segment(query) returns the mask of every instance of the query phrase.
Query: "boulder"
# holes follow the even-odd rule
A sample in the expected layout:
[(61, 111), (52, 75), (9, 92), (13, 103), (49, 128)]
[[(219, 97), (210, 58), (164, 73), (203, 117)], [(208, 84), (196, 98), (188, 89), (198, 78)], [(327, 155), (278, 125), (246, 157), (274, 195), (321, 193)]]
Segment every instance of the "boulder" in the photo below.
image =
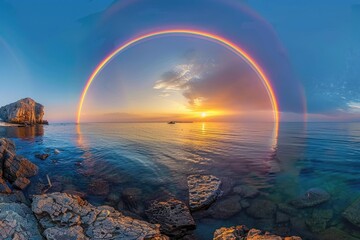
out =
[(253, 201), (252, 202), (249, 208), (246, 209), (246, 213), (250, 216), (254, 218), (261, 219), (269, 218), (273, 218), (277, 208), (275, 203), (271, 202), (272, 201), (266, 200), (257, 199)]
[(290, 202), (293, 206), (297, 208), (301, 208), (312, 207), (318, 205), (327, 201), (331, 198), (330, 194), (324, 190), (320, 188), (311, 188), (303, 195), (295, 199)]
[(143, 221), (131, 218), (124, 215), (120, 212), (109, 206), (102, 206), (96, 207), (77, 196), (64, 193), (55, 192), (53, 193), (33, 196), (32, 209), (38, 219), (41, 226), (44, 230), (43, 234), (51, 236), (60, 236), (57, 234), (65, 234), (73, 239), (160, 239), (167, 239), (160, 234), (159, 225), (153, 224)]
[(216, 230), (214, 234), (213, 240), (301, 240), (301, 238), (296, 236), (286, 237), (282, 237), (266, 232), (256, 229), (251, 229), (249, 230), (246, 226), (243, 225), (239, 226), (226, 228), (224, 227)]
[(9, 123), (24, 124), (31, 124), (29, 125), (38, 124), (47, 124), (47, 120), (43, 120), (44, 112), (44, 106), (40, 104), (35, 102), (32, 98), (25, 98), (15, 102), (7, 105), (0, 108), (0, 118), (4, 121)]
[(342, 215), (343, 215), (343, 217), (349, 221), (349, 222), (358, 227), (360, 227), (360, 198), (359, 198), (353, 202), (348, 208), (346, 208)]
[(314, 209), (314, 210), (311, 216), (306, 219), (306, 224), (312, 232), (317, 233), (321, 232), (325, 230), (327, 226), (327, 224), (331, 219), (333, 216), (333, 211), (330, 209), (325, 210), (323, 209)]
[(192, 211), (200, 209), (208, 206), (216, 200), (221, 193), (220, 187), (221, 183), (220, 179), (212, 175), (190, 175), (187, 179), (188, 183), (189, 193), (189, 204)]
[(1, 178), (0, 179), (0, 193), (11, 193), (11, 190), (5, 181)]
[(13, 184), (14, 187), (23, 190), (21, 189), (25, 189), (30, 183), (30, 180), (26, 178), (22, 177), (18, 177), (20, 178), (17, 178)]
[(17, 178), (21, 177), (28, 178), (34, 176), (38, 173), (38, 167), (27, 159), (21, 156), (15, 156), (9, 153), (5, 155), (4, 162), (3, 170), (4, 172), (4, 178), (11, 182), (14, 182)]
[(161, 225), (161, 232), (167, 235), (179, 237), (184, 235), (187, 231), (195, 229), (196, 225), (194, 220), (190, 213), (189, 209), (182, 201), (172, 198), (165, 201), (156, 201), (152, 202), (150, 207), (146, 210), (146, 214), (152, 223), (156, 223)]

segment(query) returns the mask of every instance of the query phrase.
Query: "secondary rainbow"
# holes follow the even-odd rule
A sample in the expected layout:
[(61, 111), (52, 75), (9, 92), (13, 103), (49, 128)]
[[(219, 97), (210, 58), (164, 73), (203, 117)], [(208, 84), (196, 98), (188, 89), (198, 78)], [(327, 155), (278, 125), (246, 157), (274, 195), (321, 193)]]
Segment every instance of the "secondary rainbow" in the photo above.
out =
[(88, 90), (91, 84), (99, 73), (110, 60), (120, 52), (130, 46), (142, 40), (153, 37), (158, 36), (170, 34), (181, 34), (200, 37), (213, 41), (226, 46), (241, 57), (251, 66), (261, 79), (264, 86), (268, 94), (272, 107), (275, 126), (274, 132), (276, 137), (277, 137), (279, 121), (279, 111), (277, 99), (270, 81), (263, 70), (260, 66), (248, 53), (231, 41), (220, 36), (212, 33), (197, 30), (183, 29), (171, 29), (169, 30), (165, 30), (153, 32), (139, 36), (126, 42), (114, 50), (99, 63), (88, 79), (80, 98), (77, 115), (77, 123), (80, 123), (81, 117), (81, 113), (84, 101)]

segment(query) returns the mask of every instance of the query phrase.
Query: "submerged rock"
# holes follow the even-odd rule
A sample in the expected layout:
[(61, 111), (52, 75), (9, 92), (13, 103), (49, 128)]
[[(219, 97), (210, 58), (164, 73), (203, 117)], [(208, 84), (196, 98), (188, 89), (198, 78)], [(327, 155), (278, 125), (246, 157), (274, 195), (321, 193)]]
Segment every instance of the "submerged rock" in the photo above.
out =
[(186, 179), (188, 180), (189, 196), (189, 201), (190, 209), (194, 211), (208, 206), (216, 200), (221, 193), (220, 187), (221, 183), (220, 179), (212, 175), (191, 175)]
[(145, 207), (143, 206), (142, 197), (141, 199), (142, 191), (142, 190), (138, 188), (127, 188), (122, 191), (121, 199), (123, 204), (124, 211), (125, 210), (126, 210), (138, 215), (140, 215), (144, 214)]
[(61, 236), (57, 234), (66, 234), (74, 239), (82, 239), (84, 235), (86, 239), (161, 239), (159, 225), (153, 224), (125, 216), (111, 207), (107, 206), (96, 207), (90, 204), (86, 201), (77, 196), (59, 192), (49, 194), (37, 195), (33, 197), (32, 209), (38, 219), (41, 226), (44, 230), (44, 234), (51, 236)]
[(320, 209), (315, 209), (312, 214), (311, 217), (306, 219), (306, 221), (305, 221), (310, 230), (315, 233), (318, 233), (325, 230), (328, 222), (330, 221), (333, 216), (333, 211), (330, 209), (326, 210)]
[(239, 194), (244, 198), (252, 198), (256, 197), (259, 193), (258, 189), (252, 186), (244, 185), (238, 185), (233, 188), (233, 192)]
[(266, 200), (257, 199), (253, 201), (252, 202), (249, 208), (247, 208), (246, 213), (250, 216), (254, 218), (260, 219), (269, 218), (273, 218), (277, 208), (275, 203), (271, 202), (272, 201)]
[(214, 218), (221, 219), (226, 219), (231, 217), (235, 215), (240, 212), (242, 208), (241, 203), (241, 197), (236, 195), (234, 195), (218, 201), (211, 208), (212, 215)]
[(108, 195), (110, 190), (110, 186), (108, 182), (104, 180), (100, 179), (94, 179), (89, 185), (88, 190), (90, 194), (94, 195), (98, 195), (103, 196)]
[(246, 226), (243, 225), (239, 226), (226, 228), (224, 227), (216, 230), (214, 234), (213, 240), (301, 240), (301, 238), (296, 236), (286, 237), (282, 237), (266, 232), (256, 229), (251, 229), (249, 230)]
[(356, 237), (354, 237), (343, 231), (337, 228), (333, 227), (326, 229), (325, 231), (321, 232), (319, 239), (322, 240), (358, 240), (358, 238)]
[(318, 205), (327, 201), (331, 198), (330, 194), (324, 190), (319, 188), (311, 188), (302, 196), (296, 199), (291, 201), (290, 203), (297, 208), (301, 208), (312, 207)]
[(35, 102), (32, 98), (24, 98), (14, 103), (4, 106), (0, 108), (0, 118), (4, 121), (9, 123), (24, 124), (47, 124), (47, 120), (43, 120), (44, 112), (44, 106), (40, 104)]
[(360, 198), (359, 198), (353, 202), (343, 213), (343, 217), (349, 221), (349, 222), (358, 227), (360, 227)]
[(146, 214), (152, 223), (157, 223), (161, 225), (161, 232), (165, 233), (166, 235), (179, 237), (184, 235), (187, 231), (195, 229), (196, 225), (194, 220), (190, 213), (189, 209), (182, 201), (172, 198), (166, 201), (156, 201), (152, 202), (150, 208), (146, 210)]

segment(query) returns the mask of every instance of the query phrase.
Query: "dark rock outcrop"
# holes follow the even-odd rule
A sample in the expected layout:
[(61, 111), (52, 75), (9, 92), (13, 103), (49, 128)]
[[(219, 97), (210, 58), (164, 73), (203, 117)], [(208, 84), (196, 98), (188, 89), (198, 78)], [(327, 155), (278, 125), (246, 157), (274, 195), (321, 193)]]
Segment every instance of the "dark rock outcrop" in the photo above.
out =
[(146, 210), (146, 214), (152, 223), (156, 223), (161, 225), (161, 232), (169, 236), (173, 236), (180, 237), (184, 235), (187, 231), (195, 229), (196, 226), (193, 217), (192, 217), (188, 208), (182, 201), (172, 198), (166, 201), (156, 201), (152, 202), (150, 208)]
[(49, 123), (45, 120), (43, 120), (44, 112), (44, 106), (40, 104), (35, 102), (32, 98), (25, 98), (15, 102), (7, 105), (0, 108), (0, 118), (4, 121), (9, 123), (20, 124), (27, 124), (31, 125), (38, 124), (45, 124)]
[(218, 197), (222, 193), (220, 189), (221, 183), (220, 179), (212, 175), (190, 175), (187, 179), (188, 183), (189, 193), (189, 204), (192, 211), (207, 207), (208, 206), (215, 201)]
[(267, 240), (301, 240), (301, 238), (296, 236), (288, 237), (284, 237), (284, 238), (273, 234), (256, 229), (251, 229), (249, 230), (246, 226), (242, 225), (240, 226), (235, 226), (227, 228), (223, 227), (219, 229), (216, 230), (214, 234), (213, 240)]
[(10, 193), (11, 191), (7, 185), (6, 181), (13, 183), (14, 187), (21, 189), (24, 189), (30, 182), (29, 177), (36, 175), (38, 171), (38, 167), (27, 159), (23, 157), (16, 155), (15, 151), (15, 147), (14, 143), (10, 140), (5, 138), (0, 138), (0, 193)]
[(43, 234), (49, 239), (129, 239), (127, 240), (136, 239), (167, 239), (167, 237), (160, 234), (159, 225), (149, 223), (144, 221), (131, 218), (124, 215), (120, 212), (109, 206), (102, 206), (96, 207), (77, 196), (64, 193), (55, 192), (53, 193), (34, 196), (32, 204), (32, 210), (35, 214), (41, 226), (44, 230)]

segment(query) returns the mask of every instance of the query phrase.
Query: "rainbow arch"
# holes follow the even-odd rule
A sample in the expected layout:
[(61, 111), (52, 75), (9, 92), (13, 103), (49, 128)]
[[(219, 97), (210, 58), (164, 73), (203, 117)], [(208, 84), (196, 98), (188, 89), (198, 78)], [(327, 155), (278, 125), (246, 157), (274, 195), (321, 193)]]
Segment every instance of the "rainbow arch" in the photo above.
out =
[(215, 42), (223, 45), (229, 48), (234, 52), (245, 60), (253, 69), (257, 73), (261, 80), (267, 92), (272, 106), (274, 123), (275, 123), (274, 129), (275, 137), (277, 137), (279, 122), (279, 113), (278, 102), (272, 86), (270, 81), (263, 70), (257, 62), (244, 50), (231, 41), (220, 36), (215, 34), (203, 31), (186, 29), (172, 29), (166, 30), (157, 31), (145, 34), (132, 39), (126, 42), (117, 48), (104, 58), (97, 66), (88, 79), (84, 88), (81, 95), (78, 108), (77, 117), (77, 123), (79, 124), (81, 120), (81, 113), (84, 101), (88, 90), (91, 84), (99, 73), (110, 60), (120, 52), (130, 46), (142, 40), (153, 37), (158, 36), (170, 34), (183, 34), (193, 36), (201, 37)]

